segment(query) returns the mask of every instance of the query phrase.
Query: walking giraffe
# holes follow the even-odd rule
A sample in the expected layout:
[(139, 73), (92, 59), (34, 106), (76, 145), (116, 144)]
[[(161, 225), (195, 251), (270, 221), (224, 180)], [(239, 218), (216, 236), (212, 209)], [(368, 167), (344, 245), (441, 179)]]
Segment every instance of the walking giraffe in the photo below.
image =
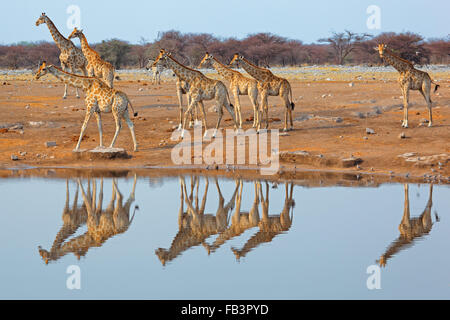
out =
[[(188, 82), (181, 79), (177, 77), (176, 85), (176, 89), (179, 105), (179, 125), (177, 130), (182, 130), (183, 112), (184, 108), (183, 107), (183, 94), (187, 94), (187, 104), (190, 105), (190, 98), (188, 94), (190, 87)], [(154, 66), (155, 60), (149, 59), (145, 69), (152, 70), (153, 76), (153, 84), (155, 84), (155, 77), (156, 73), (160, 74), (167, 66), (160, 64)], [(198, 115), (198, 107), (196, 104), (195, 113), (195, 122), (193, 121), (194, 117), (194, 110), (191, 110), (189, 127), (199, 124)], [(159, 85), (159, 80), (158, 83)]]
[(203, 103), (204, 100), (210, 100), (215, 99), (218, 114), (218, 118), (215, 130), (212, 136), (214, 138), (220, 125), (223, 114), (223, 106), (227, 109), (230, 114), (237, 130), (237, 123), (234, 114), (232, 110), (233, 106), (230, 102), (230, 99), (225, 85), (221, 81), (208, 78), (200, 72), (187, 67), (183, 65), (173, 58), (170, 53), (161, 50), (159, 55), (153, 65), (166, 64), (167, 68), (171, 68), (179, 78), (189, 83), (190, 87), (188, 94), (191, 100), (184, 114), (183, 127), (181, 135), (182, 139), (184, 135), (187, 118), (192, 109), (196, 104), (200, 104), (203, 115), (203, 124), (205, 128), (205, 137), (207, 134), (207, 129), (206, 116)]
[(248, 95), (253, 107), (254, 113), (253, 124), (253, 128), (257, 127), (258, 131), (260, 129), (258, 125), (259, 123), (260, 114), (258, 102), (258, 83), (255, 79), (251, 79), (244, 76), (239, 72), (232, 69), (219, 62), (214, 56), (207, 52), (198, 67), (211, 65), (225, 80), (229, 81), (229, 87), (235, 98), (235, 117), (239, 124), (239, 128), (242, 128), (241, 106), (240, 104), (239, 95)]
[(418, 90), (424, 98), (427, 104), (429, 116), (429, 122), (428, 126), (432, 127), (432, 104), (430, 90), (431, 92), (431, 83), (435, 84), (434, 92), (436, 92), (439, 87), (439, 85), (433, 82), (429, 74), (423, 71), (415, 69), (412, 63), (395, 55), (391, 50), (387, 49), (387, 45), (383, 44), (379, 44), (378, 47), (373, 48), (379, 53), (381, 59), (382, 59), (395, 68), (400, 74), (398, 81), (401, 87), (403, 97), (404, 109), (404, 115), (402, 123), (402, 127), (408, 128), (408, 117), (409, 95), (409, 90)]
[(73, 31), (69, 36), (69, 40), (78, 37), (80, 40), (82, 51), (88, 62), (87, 67), (87, 71), (89, 76), (94, 76), (104, 80), (107, 85), (111, 88), (113, 88), (114, 75), (115, 69), (109, 62), (103, 60), (100, 56), (95, 50), (90, 47), (84, 34), (82, 30), (79, 30), (75, 27)]
[[(61, 65), (62, 70), (66, 71), (70, 69), (70, 73), (74, 74), (77, 69), (81, 70), (84, 75), (87, 76), (87, 67), (88, 63), (81, 49), (76, 47), (71, 40), (66, 39), (58, 30), (50, 19), (46, 16), (43, 12), (36, 22), (36, 26), (45, 23), (47, 26), (56, 44), (61, 52), (59, 57)], [(65, 89), (63, 99), (67, 99), (67, 84), (65, 84)], [(76, 88), (76, 97), (80, 98), (78, 92), (78, 88)]]
[(247, 72), (260, 83), (261, 109), (266, 113), (266, 128), (267, 130), (269, 121), (268, 114), (268, 96), (279, 96), (285, 102), (285, 116), (284, 131), (288, 131), (288, 116), (289, 116), (290, 128), (289, 130), (293, 130), (293, 125), (292, 112), (295, 106), (292, 96), (292, 89), (288, 80), (276, 76), (269, 70), (264, 68), (258, 67), (251, 63), (241, 55), (236, 53), (231, 61), (229, 65), (231, 66), (239, 64), (243, 67), (246, 72)]
[[(137, 151), (137, 144), (135, 135), (133, 122), (130, 120), (128, 112), (128, 105), (133, 108), (126, 94), (120, 91), (110, 88), (101, 80), (97, 78), (80, 76), (68, 73), (52, 65), (47, 65), (44, 61), (35, 75), (36, 80), (49, 73), (65, 83), (85, 90), (85, 95), (86, 115), (75, 151), (78, 151), (88, 123), (92, 114), (96, 115), (99, 132), (100, 142), (100, 147), (103, 147), (101, 112), (107, 113), (112, 112), (116, 125), (116, 129), (114, 137), (109, 148), (113, 147), (122, 126), (121, 122), (122, 118), (125, 120), (130, 130), (134, 145), (134, 151)], [(138, 114), (134, 112), (134, 117)]]

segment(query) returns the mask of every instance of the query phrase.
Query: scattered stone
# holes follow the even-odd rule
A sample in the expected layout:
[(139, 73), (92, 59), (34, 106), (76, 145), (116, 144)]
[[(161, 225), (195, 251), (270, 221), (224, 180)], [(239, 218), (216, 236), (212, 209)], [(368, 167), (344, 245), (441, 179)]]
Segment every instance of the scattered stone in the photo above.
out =
[(405, 139), (406, 138), (406, 134), (403, 132), (401, 133), (400, 133), (398, 137), (401, 139)]
[(39, 127), (45, 124), (43, 123), (45, 122), (39, 121), (30, 121), (29, 124), (30, 126), (35, 127)]
[(325, 98), (327, 97), (327, 94), (324, 94), (320, 97)]
[(375, 134), (375, 131), (374, 130), (370, 128), (366, 128), (366, 133), (369, 134)]
[(349, 87), (353, 87), (354, 85), (353, 81), (352, 83), (351, 81), (349, 84)]
[(55, 141), (47, 141), (45, 144), (46, 147), (55, 147), (57, 145)]
[(25, 108), (26, 109), (30, 109), (30, 105), (26, 105)]
[(347, 168), (350, 167), (358, 166), (359, 164), (363, 162), (364, 161), (360, 158), (354, 157), (352, 155), (352, 157), (344, 159), (341, 160), (342, 166)]
[(343, 120), (341, 117), (338, 117), (334, 118), (334, 120), (336, 123), (340, 123), (344, 121)]
[(121, 148), (96, 147), (95, 149), (89, 150), (84, 149), (75, 151), (73, 151), (74, 156), (78, 159), (85, 159), (89, 160), (104, 159), (108, 160), (117, 159), (127, 159), (131, 158), (125, 150)]
[(217, 108), (215, 105), (211, 107), (208, 109), (208, 112), (217, 112)]
[(368, 137), (366, 136), (363, 137), (364, 140), (368, 140)]
[(20, 159), (15, 155), (11, 155), (11, 159), (12, 161), (16, 161)]
[(20, 154), (19, 152), (20, 156), (26, 156), (27, 152), (20, 152)]
[(138, 91), (140, 92), (144, 91), (144, 88), (139, 88)]

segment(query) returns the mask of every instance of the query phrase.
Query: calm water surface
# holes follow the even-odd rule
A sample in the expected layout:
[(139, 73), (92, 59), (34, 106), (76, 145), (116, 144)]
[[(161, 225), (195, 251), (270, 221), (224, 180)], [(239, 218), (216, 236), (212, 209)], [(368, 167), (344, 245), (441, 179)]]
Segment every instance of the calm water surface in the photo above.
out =
[[(129, 178), (55, 179), (37, 178), (0, 180), (2, 207), (0, 218), (0, 299), (9, 299), (316, 299), (381, 299), (450, 298), (450, 188), (446, 186), (387, 184), (374, 188), (332, 187), (310, 188), (289, 183), (275, 183), (262, 181), (241, 181), (188, 176), (179, 178)], [(368, 290), (369, 266), (380, 266), (380, 289)], [(67, 289), (70, 266), (79, 266), (81, 289)]]

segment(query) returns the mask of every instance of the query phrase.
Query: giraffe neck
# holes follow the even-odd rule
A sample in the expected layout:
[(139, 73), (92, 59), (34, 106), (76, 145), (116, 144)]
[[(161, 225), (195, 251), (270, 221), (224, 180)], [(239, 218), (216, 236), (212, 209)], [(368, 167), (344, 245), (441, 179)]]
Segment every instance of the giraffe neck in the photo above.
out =
[(384, 55), (383, 53), (383, 58), (386, 62), (392, 66), (399, 72), (403, 72), (412, 68), (413, 66), (410, 62), (399, 57), (392, 53), (392, 52), (385, 50)]
[(67, 84), (69, 84), (78, 88), (87, 89), (91, 84), (94, 79), (86, 77), (70, 74), (54, 66), (49, 66), (48, 68), (49, 72), (61, 81)]
[(254, 65), (247, 60), (245, 59), (241, 59), (242, 66), (251, 76), (260, 81), (264, 81), (271, 75), (272, 75), (271, 71), (266, 69), (260, 68)]
[(212, 65), (217, 72), (224, 78), (229, 81), (230, 81), (234, 78), (233, 77), (237, 72), (227, 67), (221, 63), (215, 58), (213, 56), (212, 61)]
[(185, 81), (191, 81), (196, 78), (203, 77), (203, 75), (198, 71), (189, 68), (183, 65), (170, 56), (168, 56), (166, 60), (168, 67), (174, 71), (178, 78)]
[(46, 24), (56, 44), (61, 51), (74, 47), (73, 43), (62, 35), (58, 30), (51, 20), (47, 16)]
[(97, 53), (90, 47), (84, 34), (81, 34), (79, 38), (80, 39), (81, 47), (82, 50), (84, 55), (87, 57), (92, 58), (93, 55)]

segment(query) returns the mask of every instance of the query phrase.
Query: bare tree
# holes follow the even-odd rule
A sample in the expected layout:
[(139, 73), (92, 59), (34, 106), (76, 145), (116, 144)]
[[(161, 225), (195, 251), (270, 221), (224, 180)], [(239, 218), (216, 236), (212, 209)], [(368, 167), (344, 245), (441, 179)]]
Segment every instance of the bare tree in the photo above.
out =
[(331, 37), (319, 39), (318, 41), (322, 43), (328, 43), (333, 51), (335, 59), (337, 64), (342, 65), (345, 59), (355, 48), (356, 44), (361, 42), (372, 37), (371, 35), (366, 33), (360, 34), (346, 30), (340, 33), (333, 32)]

